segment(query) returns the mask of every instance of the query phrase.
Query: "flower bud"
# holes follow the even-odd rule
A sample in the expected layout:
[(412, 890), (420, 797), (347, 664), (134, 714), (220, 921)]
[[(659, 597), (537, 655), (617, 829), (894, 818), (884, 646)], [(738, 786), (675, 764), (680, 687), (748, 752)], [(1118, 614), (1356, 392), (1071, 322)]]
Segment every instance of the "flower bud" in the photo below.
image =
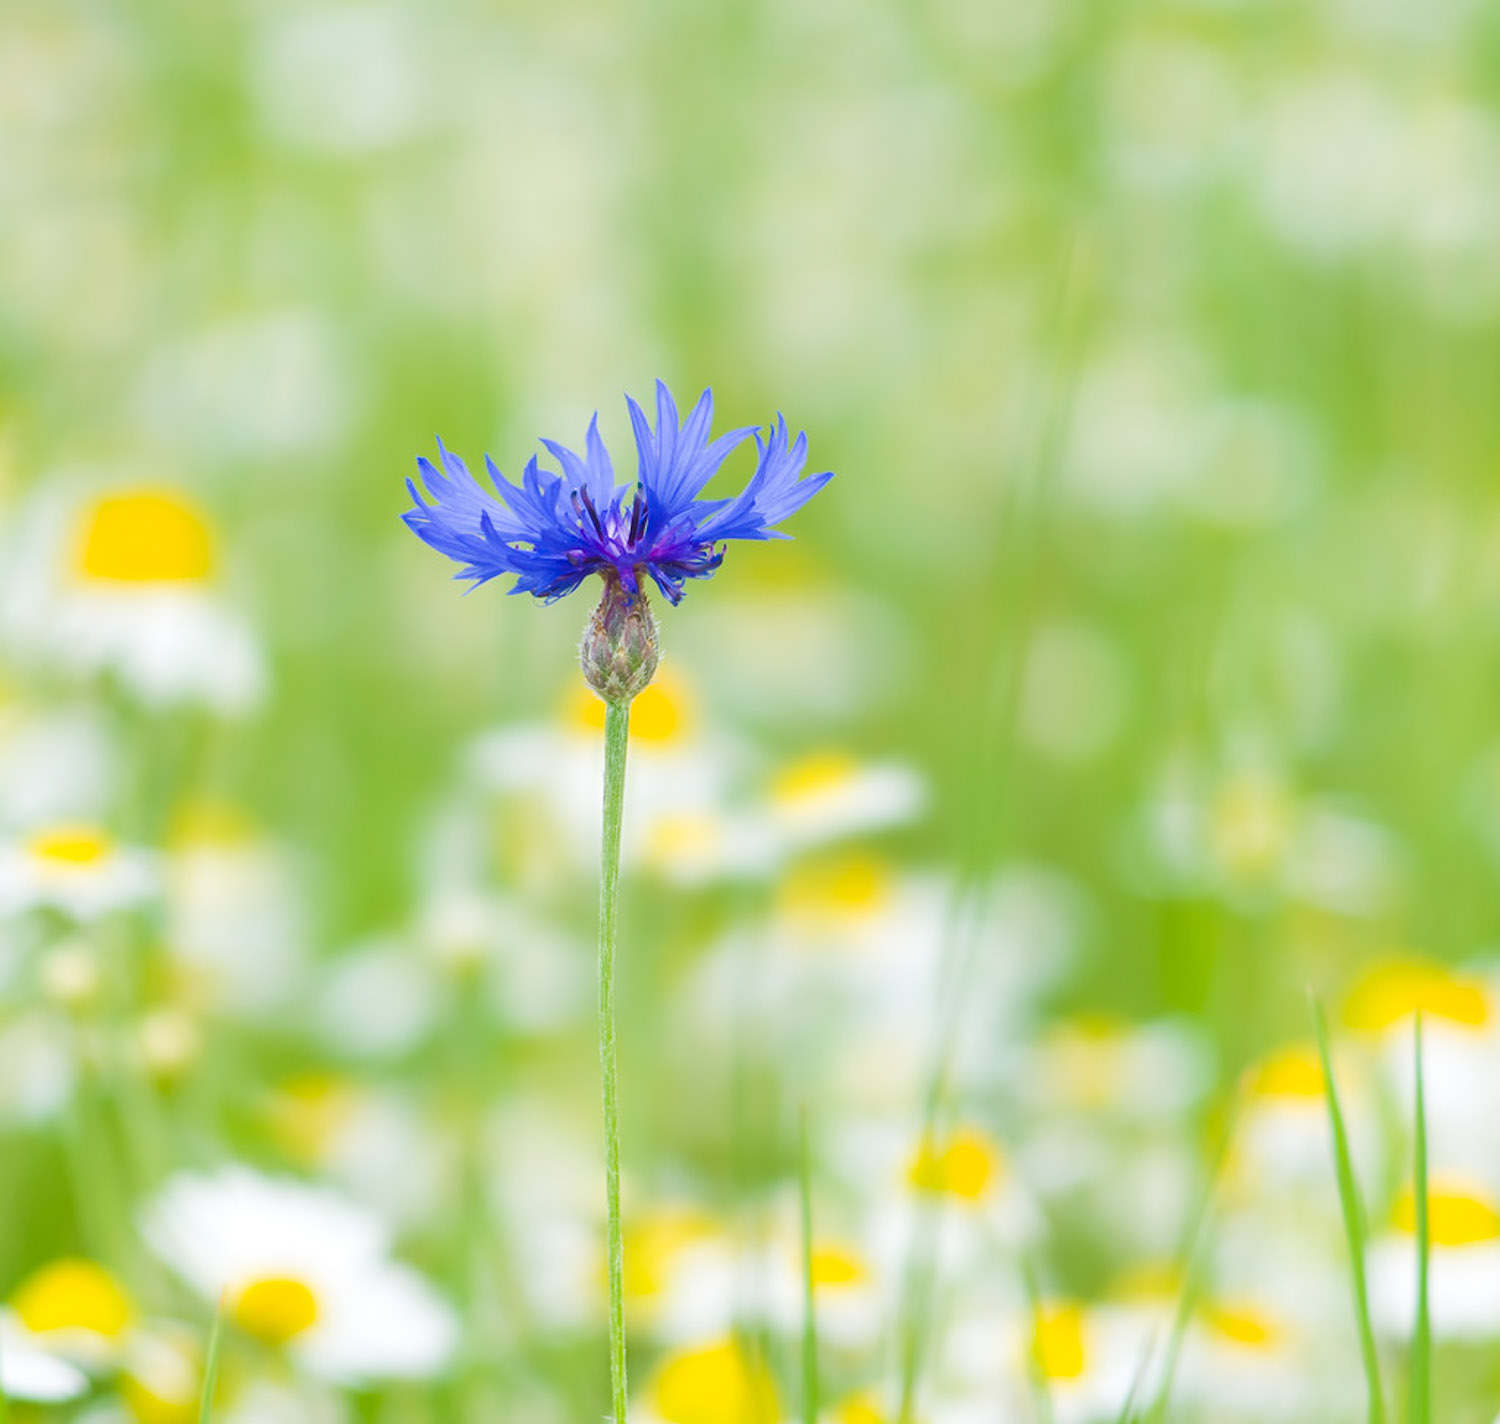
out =
[(580, 650), (580, 662), (586, 683), (607, 703), (627, 704), (651, 682), (658, 664), (659, 652), (656, 628), (644, 590), (629, 594), (614, 574), (604, 574), (604, 593), (585, 630)]

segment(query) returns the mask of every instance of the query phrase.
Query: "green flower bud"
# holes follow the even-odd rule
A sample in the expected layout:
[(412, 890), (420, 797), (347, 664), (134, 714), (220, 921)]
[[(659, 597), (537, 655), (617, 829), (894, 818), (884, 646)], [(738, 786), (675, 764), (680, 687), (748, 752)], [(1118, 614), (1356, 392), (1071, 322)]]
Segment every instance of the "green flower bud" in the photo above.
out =
[(606, 703), (627, 704), (651, 682), (659, 661), (659, 649), (656, 627), (644, 590), (630, 596), (613, 573), (604, 574), (604, 592), (585, 629), (580, 650), (580, 661), (585, 681)]

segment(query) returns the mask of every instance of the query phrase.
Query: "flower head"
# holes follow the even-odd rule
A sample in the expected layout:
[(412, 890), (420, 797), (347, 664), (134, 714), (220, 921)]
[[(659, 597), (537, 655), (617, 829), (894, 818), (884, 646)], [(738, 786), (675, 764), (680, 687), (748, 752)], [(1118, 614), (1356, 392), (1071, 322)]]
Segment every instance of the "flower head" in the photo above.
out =
[[(721, 564), (725, 540), (784, 537), (773, 527), (799, 509), (832, 478), (831, 471), (805, 476), (806, 435), (791, 439), (781, 416), (766, 436), (749, 426), (710, 439), (713, 394), (706, 389), (683, 421), (665, 384), (658, 382), (656, 426), (634, 400), (626, 397), (637, 447), (638, 471), (634, 481), (617, 484), (613, 464), (593, 418), (582, 455), (551, 439), (541, 441), (560, 468), (557, 473), (541, 469), (535, 456), (525, 465), (519, 485), (510, 482), (486, 456), (486, 465), (500, 497), (496, 500), (471, 474), (462, 460), (439, 443), (442, 470), (426, 459), (418, 460), (428, 499), (409, 481), (414, 507), (402, 517), (415, 534), (462, 566), (457, 576), (478, 585), (504, 574), (517, 575), (512, 591), (551, 600), (571, 592), (594, 572), (616, 580), (631, 600), (640, 590), (640, 577), (647, 574), (673, 605), (681, 600), (685, 579), (710, 576)], [(758, 450), (757, 467), (742, 493), (731, 499), (700, 499), (700, 494), (731, 451), (752, 434)]]

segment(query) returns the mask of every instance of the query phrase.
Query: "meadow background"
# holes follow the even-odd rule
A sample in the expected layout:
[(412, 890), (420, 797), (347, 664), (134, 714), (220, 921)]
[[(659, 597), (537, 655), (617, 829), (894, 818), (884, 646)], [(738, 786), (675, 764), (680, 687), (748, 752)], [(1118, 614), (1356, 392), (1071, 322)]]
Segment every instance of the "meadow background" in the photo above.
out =
[[(1486, 1424), (1500, 1411), (1499, 739), (1494, 717), (1500, 622), (1500, 12), (1475, 0), (1059, 0), (571, 5), (10, 0), (0, 18), (0, 1290), (0, 1360), (63, 1361), (72, 1399), (36, 1404), (0, 1362), (14, 1417), (191, 1421), (216, 1294), (282, 1283), (226, 1327), (219, 1415), (228, 1422), (598, 1419), (605, 1407), (591, 944), (598, 725), (574, 660), (588, 595), (547, 607), (461, 587), (400, 524), (405, 481), (434, 440), (516, 475), (542, 433), (577, 444), (593, 411), (628, 468), (623, 392), (714, 390), (720, 428), (785, 416), (836, 481), (793, 522), (794, 543), (739, 547), (662, 622), (663, 676), (636, 718), (620, 976), (633, 1397), (659, 1424), (772, 1424), (799, 1409), (796, 1181), (799, 1108), (807, 1110), (819, 1256), (820, 1405), (834, 1424), (1119, 1418), (1140, 1361), (1143, 1406), (1174, 1357), (1171, 1420), (1341, 1420), (1366, 1417), (1307, 991), (1329, 1005), (1371, 1224), (1371, 1300), (1394, 1400), (1410, 1324), (1410, 1032), (1415, 1010), (1428, 1021), (1439, 1419)], [(326, 1186), (378, 1213), (436, 1295), (370, 1329), (430, 1341), (395, 1372), (326, 1362), (286, 1294), (303, 1261), (248, 1204), (213, 1206), (224, 1163)], [(1198, 1263), (1178, 1351), (1169, 1348), (1188, 1255)], [(209, 1183), (206, 1225), (171, 1192)]]

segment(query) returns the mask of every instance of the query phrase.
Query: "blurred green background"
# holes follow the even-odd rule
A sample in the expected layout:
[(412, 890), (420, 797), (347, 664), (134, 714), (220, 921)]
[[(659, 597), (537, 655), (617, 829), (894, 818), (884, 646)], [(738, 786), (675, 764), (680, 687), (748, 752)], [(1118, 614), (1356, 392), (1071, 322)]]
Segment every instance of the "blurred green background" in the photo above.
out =
[[(837, 480), (793, 522), (794, 543), (732, 548), (720, 575), (659, 616), (671, 668), (691, 686), (698, 726), (739, 735), (771, 764), (825, 748), (912, 768), (931, 790), (925, 810), (882, 841), (893, 863), (987, 876), (999, 866), (1043, 866), (1067, 883), (1083, 926), (1047, 997), (1048, 1015), (1183, 1016), (1228, 1086), (1249, 1061), (1307, 1030), (1306, 989), (1336, 997), (1365, 966), (1396, 954), (1470, 961), (1499, 934), (1500, 742), (1494, 723), (1500, 624), (1500, 10), (1475, 0), (975, 0), (547, 5), (8, 0), (0, 19), (0, 382), (0, 681), (13, 728), (81, 702), (107, 710), (123, 799), (100, 813), (122, 838), (156, 844), (182, 801), (233, 801), (297, 862), (313, 961), (411, 920), (431, 888), (430, 825), (465, 778), (464, 745), (488, 726), (551, 718), (569, 698), (587, 594), (546, 609), (487, 587), (468, 597), (400, 523), (405, 479), (434, 440), (516, 475), (542, 433), (576, 444), (596, 408), (622, 471), (631, 465), (622, 396), (664, 378), (684, 403), (712, 384), (721, 428), (786, 416)], [(58, 633), (25, 594), (48, 501), (116, 483), (185, 490), (213, 524), (217, 585), (265, 659), (264, 691), (222, 714), (57, 667)], [(743, 901), (661, 909), (640, 887), (631, 932), (689, 960)], [(303, 1063), (307, 1052), (257, 1028), (223, 1073), (245, 1085)], [(586, 1127), (590, 1098), (585, 1017), (574, 1098)], [(0, 1254), (17, 1276), (46, 1252), (11, 1241)], [(15, 962), (53, 931), (13, 928)], [(586, 940), (587, 879), (570, 907)]]

